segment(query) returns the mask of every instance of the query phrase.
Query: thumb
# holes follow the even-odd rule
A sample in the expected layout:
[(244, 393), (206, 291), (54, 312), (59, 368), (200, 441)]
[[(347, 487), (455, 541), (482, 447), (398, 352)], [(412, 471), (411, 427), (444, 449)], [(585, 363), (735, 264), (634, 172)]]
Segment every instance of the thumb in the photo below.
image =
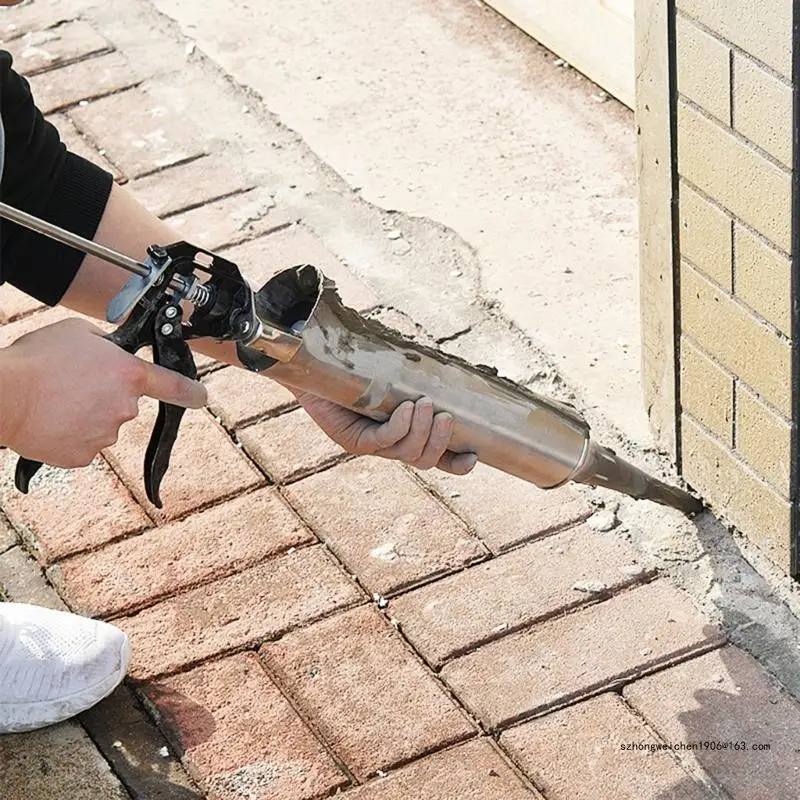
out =
[(144, 385), (141, 394), (170, 404), (190, 408), (202, 408), (207, 403), (207, 391), (203, 384), (160, 366), (144, 362), (146, 367)]

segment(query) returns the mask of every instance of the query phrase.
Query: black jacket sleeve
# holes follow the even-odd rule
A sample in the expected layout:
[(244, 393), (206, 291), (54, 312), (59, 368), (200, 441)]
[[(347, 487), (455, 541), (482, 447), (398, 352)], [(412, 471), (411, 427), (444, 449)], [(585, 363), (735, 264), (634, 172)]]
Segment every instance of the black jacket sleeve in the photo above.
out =
[[(28, 82), (12, 69), (12, 57), (8, 52), (0, 50), (0, 107), (5, 145), (0, 192), (2, 201), (89, 239), (94, 237), (113, 185), (113, 177), (106, 171), (67, 150), (54, 126), (45, 119), (35, 104)], [(50, 306), (57, 304), (71, 283), (83, 259), (82, 253), (5, 220), (0, 220), (0, 283), (6, 281)]]

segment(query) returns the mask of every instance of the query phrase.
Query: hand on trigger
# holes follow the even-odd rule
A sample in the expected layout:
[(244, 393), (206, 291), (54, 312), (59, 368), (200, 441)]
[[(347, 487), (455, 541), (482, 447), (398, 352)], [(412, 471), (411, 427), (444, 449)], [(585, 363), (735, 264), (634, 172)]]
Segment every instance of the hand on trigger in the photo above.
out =
[(121, 425), (137, 416), (139, 397), (146, 396), (189, 408), (200, 408), (206, 403), (206, 390), (202, 384), (133, 356), (103, 337), (102, 331), (81, 319), (68, 319), (25, 335), (0, 352), (0, 443), (22, 456), (58, 467), (78, 467), (88, 465), (100, 451), (116, 442)]

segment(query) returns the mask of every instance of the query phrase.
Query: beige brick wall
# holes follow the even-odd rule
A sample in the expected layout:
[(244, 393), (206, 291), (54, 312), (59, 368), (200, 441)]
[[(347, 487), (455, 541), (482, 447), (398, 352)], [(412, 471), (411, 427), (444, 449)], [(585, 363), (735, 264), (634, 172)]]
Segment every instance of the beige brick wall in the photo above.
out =
[(735, 404), (736, 414), (735, 448), (749, 465), (783, 495), (788, 497), (789, 489), (789, 464), (788, 459), (777, 457), (777, 454), (788, 453), (790, 446), (790, 425), (785, 419), (764, 403), (744, 383), (737, 383)]
[(679, 186), (680, 256), (727, 291), (732, 291), (733, 281), (733, 222), (730, 216), (718, 206), (703, 197), (685, 183)]
[(681, 269), (681, 328), (695, 343), (735, 377), (749, 385), (771, 405), (788, 418), (791, 414), (791, 388), (789, 379), (791, 359), (790, 343), (772, 327), (761, 321), (733, 296), (723, 291), (685, 262)]
[(791, 0), (775, 0), (760, 5), (749, 0), (677, 0), (676, 38), (677, 86), (678, 251), (672, 268), (679, 270), (680, 400), (681, 459), (684, 476), (709, 502), (712, 508), (742, 530), (782, 568), (789, 569), (790, 534), (791, 326), (791, 203), (792, 177)]
[(722, 515), (754, 541), (765, 554), (778, 566), (788, 571), (789, 559), (789, 504), (785, 497), (770, 487), (757, 472), (746, 465), (735, 454), (688, 414), (684, 414), (682, 421), (682, 433), (684, 456), (684, 473), (690, 484), (700, 487), (716, 512)]
[(677, 0), (676, 4), (679, 12), (691, 18), (722, 40), (732, 44), (743, 52), (760, 61), (787, 79), (791, 77), (792, 0)]
[(774, 163), (733, 130), (708, 117), (701, 109), (680, 100), (678, 108), (678, 148), (679, 170), (681, 177), (718, 203), (727, 211), (784, 251), (789, 251), (791, 234), (791, 175), (787, 169)]
[(706, 111), (725, 123), (729, 123), (731, 116), (731, 104), (730, 81), (731, 53), (728, 47), (716, 38), (685, 18), (679, 17), (676, 21), (677, 78), (678, 90), (682, 96), (702, 106)]
[(792, 147), (791, 113), (792, 109), (791, 86), (750, 59), (738, 53), (733, 53), (733, 127), (742, 134), (787, 167), (791, 167)]
[(731, 372), (719, 365), (716, 361), (684, 335), (681, 342), (680, 358), (681, 380), (681, 404), (684, 412), (690, 414), (710, 432), (729, 448), (733, 448), (734, 438), (733, 420), (734, 416), (734, 392), (735, 380)]
[(735, 254), (736, 296), (788, 338), (791, 334), (790, 326), (791, 318), (791, 262), (790, 258), (765, 240), (738, 223), (734, 223), (734, 248)]

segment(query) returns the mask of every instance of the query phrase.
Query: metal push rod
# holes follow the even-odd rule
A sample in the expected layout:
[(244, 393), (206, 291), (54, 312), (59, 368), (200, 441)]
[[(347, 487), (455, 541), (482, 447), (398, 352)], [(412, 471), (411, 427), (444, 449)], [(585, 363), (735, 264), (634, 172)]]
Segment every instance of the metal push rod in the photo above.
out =
[[(94, 242), (4, 203), (0, 201), (0, 217), (20, 225), (30, 230), (44, 235), (81, 252), (92, 255), (111, 263), (139, 276), (145, 278), (150, 275), (150, 270), (144, 263), (105, 246)], [(169, 286), (176, 291), (185, 293), (187, 283), (179, 276), (175, 276)]]

